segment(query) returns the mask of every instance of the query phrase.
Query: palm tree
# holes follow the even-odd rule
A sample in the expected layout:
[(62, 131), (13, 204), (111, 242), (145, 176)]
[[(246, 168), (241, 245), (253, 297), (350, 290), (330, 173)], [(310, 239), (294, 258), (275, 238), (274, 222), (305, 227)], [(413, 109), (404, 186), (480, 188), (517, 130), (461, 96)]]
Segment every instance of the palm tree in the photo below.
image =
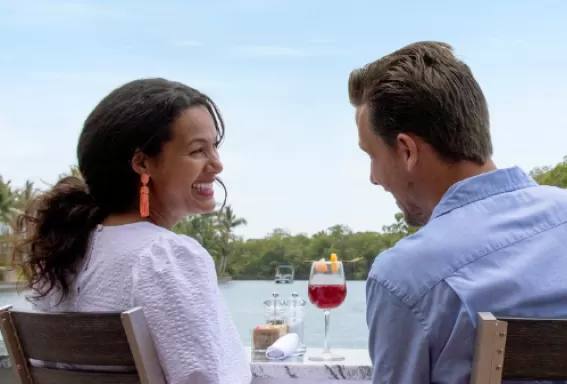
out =
[(192, 237), (200, 243), (211, 255), (216, 262), (218, 262), (220, 239), (217, 229), (217, 213), (210, 213), (206, 214), (198, 215), (187, 217), (178, 223), (173, 229), (174, 232)]
[[(13, 193), (10, 186), (10, 182), (4, 182), (0, 175), (0, 266), (7, 264), (8, 259), (10, 252), (10, 245), (5, 241), (9, 238), (10, 232), (10, 225), (13, 215), (14, 202), (15, 202)], [(2, 281), (3, 277), (2, 273), (0, 271), (0, 281)]]
[(13, 208), (15, 202), (14, 195), (12, 191), (10, 186), (10, 182), (4, 182), (0, 175), (0, 224), (6, 224), (10, 222)]
[(396, 222), (388, 226), (383, 226), (382, 229), (384, 233), (394, 234), (398, 234), (404, 236), (404, 237), (412, 234), (418, 231), (420, 227), (409, 226), (405, 220), (404, 214), (401, 212), (395, 213), (395, 218)]
[(27, 180), (23, 188), (17, 189), (13, 192), (14, 200), (13, 206), (10, 213), (7, 223), (12, 233), (16, 231), (18, 220), (20, 215), (24, 214), (28, 214), (32, 208), (32, 203), (37, 196), (38, 190), (34, 186), (34, 182)]
[(222, 243), (218, 269), (219, 276), (223, 276), (225, 273), (229, 256), (229, 242), (234, 239), (233, 230), (236, 228), (243, 225), (247, 225), (246, 219), (236, 217), (233, 210), (229, 204), (219, 212), (218, 221), (218, 228), (220, 232)]
[(15, 190), (15, 205), (18, 210), (23, 211), (29, 206), (30, 202), (34, 200), (37, 195), (38, 190), (35, 187), (32, 181), (27, 180), (23, 188)]
[(73, 165), (69, 167), (69, 171), (61, 174), (58, 177), (59, 180), (65, 177), (69, 177), (70, 176), (75, 177), (81, 179), (83, 179), (82, 175), (78, 167), (79, 166)]

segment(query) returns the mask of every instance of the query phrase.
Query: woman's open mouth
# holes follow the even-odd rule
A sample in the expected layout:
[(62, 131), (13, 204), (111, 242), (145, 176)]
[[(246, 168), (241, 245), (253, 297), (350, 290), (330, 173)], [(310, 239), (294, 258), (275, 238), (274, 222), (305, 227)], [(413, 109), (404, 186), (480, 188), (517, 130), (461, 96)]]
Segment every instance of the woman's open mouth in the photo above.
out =
[(213, 197), (214, 193), (213, 183), (195, 183), (192, 185), (192, 189), (193, 189), (200, 195), (208, 197)]

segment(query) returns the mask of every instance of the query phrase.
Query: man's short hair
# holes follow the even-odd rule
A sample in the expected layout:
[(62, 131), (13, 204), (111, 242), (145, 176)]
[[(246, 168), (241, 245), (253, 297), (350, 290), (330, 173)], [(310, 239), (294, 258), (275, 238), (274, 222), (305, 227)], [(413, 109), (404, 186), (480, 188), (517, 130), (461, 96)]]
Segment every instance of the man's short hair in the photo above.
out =
[(349, 80), (349, 101), (355, 106), (365, 105), (369, 108), (371, 128), (389, 145), (394, 146), (397, 134), (403, 133), (416, 135), (431, 145), (443, 159), (450, 162), (467, 161), (483, 164), (492, 156), (492, 146), (490, 132), (488, 107), (482, 91), (468, 66), (454, 56), (452, 47), (448, 44), (440, 42), (418, 42), (409, 45), (351, 72)]

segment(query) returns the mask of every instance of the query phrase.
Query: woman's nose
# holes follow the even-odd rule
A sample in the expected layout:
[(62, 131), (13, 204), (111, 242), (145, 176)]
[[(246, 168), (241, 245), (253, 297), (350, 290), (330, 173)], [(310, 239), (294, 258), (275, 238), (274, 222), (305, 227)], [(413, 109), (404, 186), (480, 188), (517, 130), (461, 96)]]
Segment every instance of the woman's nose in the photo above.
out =
[(208, 166), (209, 170), (214, 173), (217, 174), (221, 173), (223, 170), (223, 165), (218, 155), (217, 155), (210, 159)]

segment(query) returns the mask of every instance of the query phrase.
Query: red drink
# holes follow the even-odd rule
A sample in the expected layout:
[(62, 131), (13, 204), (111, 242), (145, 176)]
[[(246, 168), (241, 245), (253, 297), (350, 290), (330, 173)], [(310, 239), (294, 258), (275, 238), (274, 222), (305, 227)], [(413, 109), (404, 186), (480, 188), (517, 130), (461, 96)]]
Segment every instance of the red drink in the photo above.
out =
[(322, 285), (310, 285), (308, 287), (308, 296), (313, 304), (320, 309), (328, 310), (336, 308), (344, 302), (347, 293), (346, 284)]

